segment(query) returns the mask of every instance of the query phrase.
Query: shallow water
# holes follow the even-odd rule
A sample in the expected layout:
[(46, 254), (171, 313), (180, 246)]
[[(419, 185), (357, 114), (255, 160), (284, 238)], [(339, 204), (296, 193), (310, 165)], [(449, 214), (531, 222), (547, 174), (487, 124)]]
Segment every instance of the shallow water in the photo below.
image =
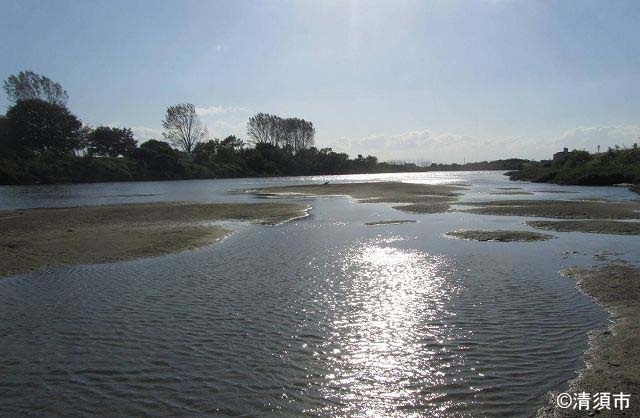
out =
[[(50, 269), (0, 280), (0, 415), (113, 416), (213, 415), (284, 416), (531, 416), (544, 402), (547, 391), (562, 385), (580, 369), (589, 331), (603, 329), (609, 322), (604, 311), (576, 290), (574, 281), (557, 273), (566, 266), (594, 264), (592, 256), (603, 251), (619, 253), (628, 260), (638, 262), (637, 237), (552, 232), (558, 239), (529, 243), (472, 242), (444, 237), (443, 233), (464, 228), (533, 230), (516, 218), (455, 213), (425, 215), (400, 213), (387, 204), (360, 204), (345, 198), (303, 199), (314, 207), (309, 217), (275, 227), (234, 223), (235, 234), (220, 243), (190, 252), (128, 262)], [(264, 185), (310, 182), (399, 180), (415, 182), (471, 184), (462, 200), (604, 198), (622, 200), (635, 198), (627, 189), (567, 187), (576, 194), (488, 195), (499, 187), (521, 187), (531, 190), (549, 190), (560, 187), (510, 182), (498, 173), (438, 173), (105, 184), (0, 188), (0, 206), (15, 208), (171, 200), (216, 201), (262, 201), (238, 190)], [(418, 223), (372, 226), (363, 223), (387, 219), (414, 219)]]

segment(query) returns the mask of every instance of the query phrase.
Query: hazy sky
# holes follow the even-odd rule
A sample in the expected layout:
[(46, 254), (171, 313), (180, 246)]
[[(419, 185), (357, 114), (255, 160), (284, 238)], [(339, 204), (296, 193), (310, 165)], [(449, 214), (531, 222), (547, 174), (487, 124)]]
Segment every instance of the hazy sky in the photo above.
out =
[[(353, 1), (16, 1), (0, 0), (0, 79), (28, 68), (62, 83), (70, 95), (69, 106), (87, 125), (105, 124), (132, 127), (139, 139), (161, 138), (161, 122), (166, 106), (187, 101), (195, 104), (213, 136), (238, 135), (245, 138), (246, 118), (257, 111), (313, 120), (317, 130), (316, 145), (342, 151), (378, 155), (382, 160), (395, 159), (446, 161), (476, 160), (514, 156), (543, 159), (562, 146), (589, 149), (635, 143), (640, 135), (640, 1), (590, 0), (534, 1), (515, 0)], [(3, 94), (0, 109), (5, 110), (8, 104)]]

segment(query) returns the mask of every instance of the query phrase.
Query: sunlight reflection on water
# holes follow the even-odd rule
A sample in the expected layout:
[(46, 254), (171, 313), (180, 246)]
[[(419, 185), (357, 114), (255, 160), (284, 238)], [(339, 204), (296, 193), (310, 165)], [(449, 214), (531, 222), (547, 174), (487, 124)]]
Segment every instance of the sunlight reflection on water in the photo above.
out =
[[(352, 277), (344, 290), (346, 297), (328, 302), (336, 305), (333, 337), (336, 342), (335, 355), (330, 358), (330, 373), (322, 391), (326, 398), (334, 401), (333, 405), (316, 412), (334, 415), (389, 416), (394, 414), (407, 415), (398, 408), (416, 406), (415, 403), (426, 401), (420, 391), (425, 387), (437, 387), (445, 383), (444, 373), (432, 366), (441, 362), (433, 361), (446, 347), (451, 329), (438, 319), (450, 315), (446, 310), (447, 302), (458, 289), (445, 279), (451, 267), (444, 256), (433, 256), (414, 250), (405, 250), (386, 246), (391, 240), (375, 240), (346, 255), (341, 261), (345, 277)], [(415, 399), (414, 403), (407, 404), (407, 399)], [(332, 292), (327, 298), (336, 297)]]

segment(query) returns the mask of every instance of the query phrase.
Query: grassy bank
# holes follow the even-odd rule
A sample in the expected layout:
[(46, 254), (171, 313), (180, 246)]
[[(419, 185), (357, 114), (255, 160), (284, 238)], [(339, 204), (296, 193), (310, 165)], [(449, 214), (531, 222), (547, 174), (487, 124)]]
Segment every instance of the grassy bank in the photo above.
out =
[(612, 149), (600, 154), (591, 154), (585, 151), (579, 151), (575, 150), (553, 161), (549, 161), (529, 164), (520, 170), (507, 173), (512, 180), (522, 180), (572, 185), (610, 185), (622, 183), (634, 184), (631, 189), (637, 192), (640, 188), (640, 149), (636, 145), (628, 149)]

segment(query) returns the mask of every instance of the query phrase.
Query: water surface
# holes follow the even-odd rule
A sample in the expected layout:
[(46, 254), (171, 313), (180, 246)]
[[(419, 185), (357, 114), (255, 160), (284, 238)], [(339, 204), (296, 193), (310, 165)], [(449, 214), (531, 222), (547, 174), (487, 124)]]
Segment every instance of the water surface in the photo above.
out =
[[(530, 416), (544, 403), (547, 390), (560, 387), (580, 369), (589, 331), (603, 329), (609, 321), (602, 309), (576, 290), (574, 280), (558, 275), (564, 266), (593, 264), (592, 255), (605, 251), (621, 253), (632, 262), (638, 257), (636, 237), (553, 232), (557, 240), (528, 243), (480, 243), (448, 238), (442, 234), (458, 228), (529, 229), (520, 218), (453, 213), (426, 215), (400, 213), (387, 204), (358, 204), (347, 198), (303, 199), (313, 206), (310, 217), (274, 227), (233, 223), (236, 233), (222, 242), (199, 250), (128, 262), (49, 269), (0, 280), (0, 414), (4, 416), (164, 416), (233, 415), (268, 416)], [(241, 191), (246, 188), (307, 182), (395, 180), (439, 184), (469, 184), (463, 200), (514, 198), (605, 198), (623, 200), (635, 198), (624, 188), (562, 188), (578, 193), (565, 195), (539, 194), (519, 196), (488, 195), (499, 187), (522, 187), (528, 190), (549, 190), (560, 186), (510, 182), (498, 172), (408, 174), (14, 187), (0, 187), (0, 203), (4, 209), (172, 200), (211, 202), (263, 200)], [(383, 219), (416, 219), (414, 224), (367, 226), (363, 223)]]

